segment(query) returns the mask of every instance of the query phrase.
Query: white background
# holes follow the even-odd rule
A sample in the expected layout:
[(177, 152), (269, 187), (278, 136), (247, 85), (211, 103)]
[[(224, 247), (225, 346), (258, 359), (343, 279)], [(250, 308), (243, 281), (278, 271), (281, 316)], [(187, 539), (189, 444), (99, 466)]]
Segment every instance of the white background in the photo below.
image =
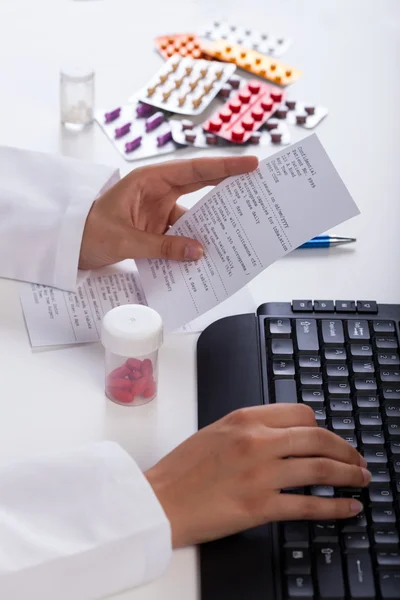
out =
[[(343, 249), (298, 251), (268, 269), (250, 285), (255, 305), (265, 301), (305, 298), (376, 299), (382, 302), (400, 302), (400, 292), (398, 227), (400, 222), (399, 132), (400, 79), (397, 72), (400, 53), (400, 5), (398, 0), (278, 0), (251, 0), (235, 2), (224, 0), (154, 0), (150, 2), (135, 0), (0, 0), (0, 143), (59, 153), (117, 166), (125, 173), (136, 165), (125, 163), (97, 126), (77, 136), (66, 132), (59, 125), (58, 80), (60, 66), (83, 62), (95, 68), (97, 81), (97, 106), (113, 108), (120, 105), (153, 74), (162, 61), (153, 48), (153, 37), (160, 34), (194, 30), (207, 24), (210, 19), (228, 17), (234, 22), (293, 37), (295, 42), (283, 59), (304, 71), (304, 76), (289, 90), (292, 98), (328, 106), (330, 114), (316, 131), (363, 214), (335, 230), (337, 234), (358, 237), (357, 245)], [(102, 392), (103, 352), (97, 344), (34, 354), (28, 345), (15, 282), (0, 281), (0, 461), (105, 438), (117, 440), (146, 468), (196, 430), (195, 335), (170, 335), (162, 349), (160, 399), (143, 408), (125, 409), (106, 402)], [(169, 572), (163, 578), (146, 587), (120, 595), (117, 600), (194, 600), (199, 598), (195, 550), (189, 549), (175, 553)], [(292, 128), (293, 140), (304, 136), (307, 131)], [(260, 158), (272, 152), (268, 147), (258, 149)], [(186, 150), (180, 156), (195, 156), (195, 151)], [(186, 199), (190, 205), (199, 194)]]

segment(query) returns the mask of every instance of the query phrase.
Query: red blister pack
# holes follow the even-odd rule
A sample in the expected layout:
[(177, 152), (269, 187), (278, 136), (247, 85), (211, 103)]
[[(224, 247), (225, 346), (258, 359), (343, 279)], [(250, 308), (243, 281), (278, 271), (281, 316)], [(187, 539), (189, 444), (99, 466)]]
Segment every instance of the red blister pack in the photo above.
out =
[(246, 85), (239, 89), (235, 95), (232, 95), (222, 108), (215, 112), (203, 125), (204, 130), (215, 134), (233, 143), (244, 143), (251, 137), (252, 133), (258, 129), (267, 121), (280, 105), (285, 97), (285, 93), (280, 87), (264, 82), (257, 80), (250, 80)]

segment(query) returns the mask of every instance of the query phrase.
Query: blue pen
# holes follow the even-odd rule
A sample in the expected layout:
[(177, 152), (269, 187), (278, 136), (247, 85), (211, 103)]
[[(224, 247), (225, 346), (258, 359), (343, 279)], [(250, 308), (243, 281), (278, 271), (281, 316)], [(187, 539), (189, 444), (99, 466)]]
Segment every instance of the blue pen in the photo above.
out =
[(356, 238), (339, 237), (337, 236), (322, 235), (313, 238), (304, 244), (299, 247), (302, 248), (324, 248), (333, 246), (337, 246), (351, 243), (356, 242)]

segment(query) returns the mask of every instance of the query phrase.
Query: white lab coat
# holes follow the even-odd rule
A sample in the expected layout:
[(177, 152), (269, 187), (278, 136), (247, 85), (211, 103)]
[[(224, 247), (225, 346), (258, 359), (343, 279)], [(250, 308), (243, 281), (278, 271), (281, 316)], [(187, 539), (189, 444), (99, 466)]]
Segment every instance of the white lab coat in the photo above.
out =
[[(61, 453), (0, 466), (0, 600), (89, 600), (102, 598), (144, 583), (156, 577), (166, 569), (171, 553), (171, 535), (169, 522), (149, 483), (130, 456), (116, 443), (104, 442)], [(0, 147), (0, 276), (73, 290), (76, 284), (78, 259), (85, 220), (95, 198), (120, 177), (115, 169), (93, 165), (67, 158)]]

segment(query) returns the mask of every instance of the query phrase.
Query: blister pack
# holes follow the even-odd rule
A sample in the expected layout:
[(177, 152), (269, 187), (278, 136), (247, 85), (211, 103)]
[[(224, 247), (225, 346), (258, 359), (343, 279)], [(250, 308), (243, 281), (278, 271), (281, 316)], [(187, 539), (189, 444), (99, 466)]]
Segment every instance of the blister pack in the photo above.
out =
[[(183, 120), (171, 119), (170, 124), (173, 138), (178, 144), (191, 146), (199, 148), (207, 148), (232, 146), (232, 143), (221, 137), (209, 132), (205, 131), (201, 125), (195, 125), (191, 120)], [(274, 145), (285, 145), (290, 143), (290, 136), (288, 128), (284, 122), (280, 122), (276, 119), (270, 119), (259, 131), (253, 131), (247, 141), (246, 145), (257, 145), (261, 146)]]
[(139, 102), (134, 103), (116, 108), (110, 111), (98, 110), (95, 115), (96, 120), (104, 132), (123, 157), (128, 161), (132, 161), (156, 155), (173, 152), (179, 148), (173, 140), (169, 123), (166, 119), (166, 114), (152, 106)]
[(328, 112), (327, 108), (321, 106), (299, 102), (295, 100), (287, 99), (284, 104), (279, 107), (278, 108), (275, 114), (279, 119), (286, 119), (287, 123), (301, 126), (308, 129), (314, 128), (321, 120), (327, 116)]
[(257, 130), (270, 118), (285, 99), (285, 91), (278, 87), (268, 83), (257, 80), (250, 80), (243, 86), (238, 89), (235, 94), (232, 94), (226, 103), (211, 116), (203, 125), (204, 130), (215, 134), (233, 143), (242, 143), (247, 141), (251, 136), (253, 132)]
[(220, 40), (226, 40), (252, 50), (256, 50), (264, 54), (275, 56), (279, 56), (286, 52), (292, 43), (291, 39), (286, 37), (273, 35), (250, 28), (240, 26), (224, 21), (214, 21), (201, 31), (200, 36), (213, 41)]
[(210, 43), (204, 46), (204, 50), (205, 54), (217, 60), (231, 63), (244, 70), (282, 86), (286, 86), (296, 81), (302, 75), (301, 71), (274, 58), (266, 55), (254, 50), (250, 50), (237, 44), (223, 40), (219, 40)]
[(167, 60), (176, 55), (183, 57), (190, 57), (196, 59), (204, 58), (201, 41), (193, 32), (188, 34), (177, 34), (160, 36), (155, 38), (155, 44), (157, 49), (161, 56)]
[(201, 114), (210, 103), (237, 68), (232, 64), (225, 64), (217, 61), (197, 60), (190, 58), (183, 58), (171, 57), (150, 81), (137, 95), (141, 101), (174, 113), (189, 115)]

